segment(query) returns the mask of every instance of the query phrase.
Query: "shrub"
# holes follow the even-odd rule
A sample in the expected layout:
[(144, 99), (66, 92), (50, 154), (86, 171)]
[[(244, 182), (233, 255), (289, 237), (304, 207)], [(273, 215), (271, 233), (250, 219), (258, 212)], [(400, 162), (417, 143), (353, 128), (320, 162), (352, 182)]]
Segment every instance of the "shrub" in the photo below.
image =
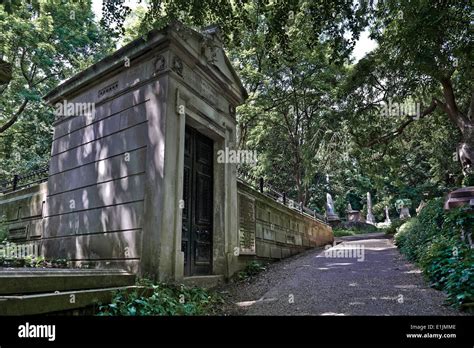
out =
[(462, 181), (462, 185), (466, 187), (470, 186), (474, 186), (474, 173), (470, 173), (465, 176)]
[(162, 284), (153, 284), (148, 281), (141, 281), (142, 288), (130, 292), (122, 291), (118, 291), (110, 304), (100, 306), (98, 315), (103, 316), (162, 316), (185, 315), (205, 315), (214, 314), (223, 302), (222, 298), (218, 294), (202, 288), (196, 287), (189, 287), (182, 285)]
[(395, 219), (394, 221), (393, 219), (390, 225), (391, 226), (386, 227), (383, 229), (386, 234), (394, 235), (398, 231), (399, 227), (405, 223), (406, 221), (407, 220)]
[(252, 261), (247, 264), (245, 268), (237, 274), (237, 278), (240, 280), (248, 280), (261, 272), (266, 270), (266, 265), (258, 261)]
[(0, 243), (1, 243), (7, 240), (8, 236), (8, 231), (6, 227), (1, 225), (1, 220), (0, 223)]
[(461, 235), (474, 231), (474, 215), (465, 208), (460, 208), (447, 212), (443, 211), (443, 199), (436, 199), (429, 202), (421, 212), (418, 217), (410, 219), (401, 226), (395, 236), (395, 242), (402, 252), (408, 259), (417, 263), (423, 271), (427, 279), (431, 282), (432, 286), (446, 292), (450, 303), (457, 306), (474, 301), (474, 266), (473, 251)]
[(351, 236), (357, 234), (352, 230), (339, 228), (335, 228), (334, 230), (333, 228), (333, 233), (335, 237)]

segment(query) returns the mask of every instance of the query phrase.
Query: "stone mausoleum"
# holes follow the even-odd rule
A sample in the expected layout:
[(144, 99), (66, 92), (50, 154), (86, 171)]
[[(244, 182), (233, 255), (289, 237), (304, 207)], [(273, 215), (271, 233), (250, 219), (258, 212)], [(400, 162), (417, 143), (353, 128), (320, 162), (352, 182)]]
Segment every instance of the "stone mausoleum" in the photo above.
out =
[[(246, 92), (223, 50), (218, 30), (210, 27), (199, 33), (177, 22), (134, 41), (65, 82), (45, 96), (45, 101), (64, 112), (55, 122), (47, 182), (0, 194), (0, 212), (12, 243), (35, 243), (46, 258), (66, 258), (75, 266), (88, 265), (95, 268), (121, 268), (143, 276), (174, 281), (193, 276), (230, 276), (250, 259), (259, 258), (277, 259), (289, 256), (308, 248), (333, 242), (332, 230), (325, 222), (301, 210), (290, 208), (238, 179), (236, 163), (217, 163), (217, 151), (236, 146), (236, 107), (246, 100)], [(88, 112), (78, 115), (78, 104)]]

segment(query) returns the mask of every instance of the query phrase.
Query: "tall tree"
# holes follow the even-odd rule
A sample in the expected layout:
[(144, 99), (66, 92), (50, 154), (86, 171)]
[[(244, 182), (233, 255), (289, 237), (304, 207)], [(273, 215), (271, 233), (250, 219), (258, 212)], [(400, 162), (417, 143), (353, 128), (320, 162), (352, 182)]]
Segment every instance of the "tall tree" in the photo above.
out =
[(6, 175), (13, 171), (26, 170), (47, 161), (51, 135), (52, 113), (42, 102), (41, 97), (51, 89), (58, 85), (60, 81), (83, 69), (112, 50), (113, 44), (108, 34), (95, 22), (91, 7), (91, 1), (64, 2), (59, 0), (39, 0), (30, 2), (22, 1), (7, 1), (0, 5), (0, 56), (12, 66), (12, 79), (8, 84), (0, 85), (0, 135), (1, 143), (0, 152), (1, 174)]
[[(351, 96), (360, 101), (356, 107), (359, 112), (358, 124), (362, 123), (376, 132), (369, 132), (371, 138), (362, 145), (384, 147), (386, 143), (398, 137), (419, 120), (440, 112), (449, 120), (458, 133), (458, 155), (465, 173), (472, 172), (474, 159), (474, 102), (472, 32), (472, 1), (462, 1), (395, 0), (393, 1), (379, 1), (374, 9), (371, 28), (373, 37), (379, 44), (378, 49), (367, 57), (359, 62), (350, 81), (352, 85)], [(390, 101), (403, 104), (417, 102), (423, 105), (418, 115), (409, 114), (395, 120), (386, 118), (381, 122), (376, 122), (380, 110), (380, 103)], [(375, 127), (370, 127), (367, 119), (364, 123), (363, 117), (370, 117)], [(426, 126), (435, 124), (435, 121), (427, 121)], [(359, 132), (357, 139), (365, 138)], [(352, 103), (351, 110), (356, 106)]]

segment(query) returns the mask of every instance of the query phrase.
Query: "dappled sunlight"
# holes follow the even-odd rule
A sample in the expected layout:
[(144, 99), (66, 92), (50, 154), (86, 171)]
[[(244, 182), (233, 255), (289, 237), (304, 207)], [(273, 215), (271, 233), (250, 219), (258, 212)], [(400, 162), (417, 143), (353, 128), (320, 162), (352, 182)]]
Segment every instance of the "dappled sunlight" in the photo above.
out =
[(342, 313), (328, 312), (326, 312), (324, 313), (319, 314), (322, 316), (344, 316), (347, 314)]
[(394, 285), (395, 288), (404, 289), (413, 289), (420, 288), (416, 285), (412, 285), (408, 284), (409, 285)]
[(342, 263), (329, 263), (326, 265), (330, 267), (335, 266), (344, 266), (353, 265), (353, 262), (348, 262), (344, 263), (340, 262)]

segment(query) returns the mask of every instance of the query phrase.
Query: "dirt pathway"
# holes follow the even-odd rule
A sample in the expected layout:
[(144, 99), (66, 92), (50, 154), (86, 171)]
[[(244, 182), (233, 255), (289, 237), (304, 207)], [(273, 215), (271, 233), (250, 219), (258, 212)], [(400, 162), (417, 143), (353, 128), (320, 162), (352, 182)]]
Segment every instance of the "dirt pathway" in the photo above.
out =
[(328, 250), (311, 250), (297, 256), (272, 264), (268, 270), (249, 283), (232, 284), (226, 288), (233, 303), (238, 304), (235, 314), (256, 315), (461, 315), (459, 311), (443, 305), (445, 297), (443, 293), (429, 287), (418, 269), (404, 259), (392, 242), (384, 235), (379, 233), (340, 238), (343, 242)]

